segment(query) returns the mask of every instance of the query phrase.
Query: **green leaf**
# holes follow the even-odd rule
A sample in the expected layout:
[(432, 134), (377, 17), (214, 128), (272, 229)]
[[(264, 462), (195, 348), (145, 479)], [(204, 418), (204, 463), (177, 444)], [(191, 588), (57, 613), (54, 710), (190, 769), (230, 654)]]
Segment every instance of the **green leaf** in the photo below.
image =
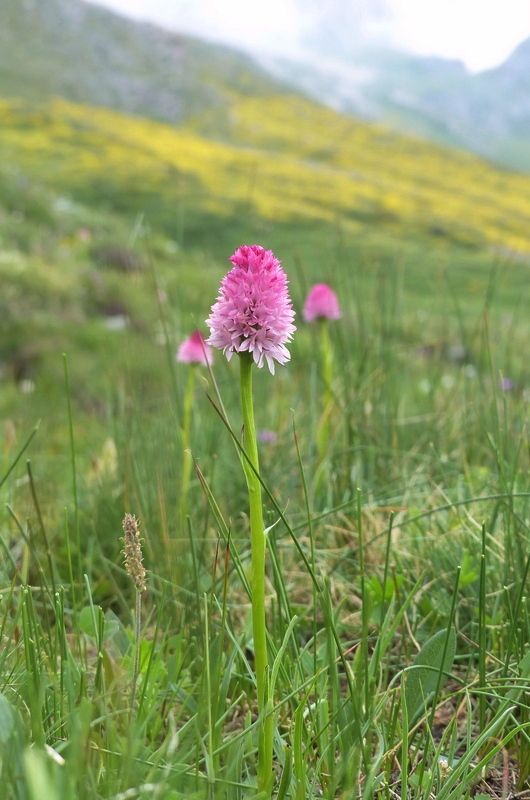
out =
[(0, 744), (3, 748), (11, 738), (17, 730), (18, 720), (15, 710), (4, 695), (0, 693)]
[[(454, 628), (450, 628), (449, 636), (446, 629), (439, 631), (426, 642), (414, 660), (412, 667), (408, 672), (405, 687), (405, 698), (409, 720), (409, 724), (413, 724), (414, 719), (431, 693), (436, 690), (440, 671), (445, 673), (449, 672), (452, 666), (456, 649), (456, 634)], [(447, 640), (447, 646), (444, 659), (444, 650)], [(440, 686), (446, 680), (443, 676)]]
[(519, 667), (522, 677), (525, 678), (530, 674), (530, 650), (524, 656), (520, 662)]
[[(94, 625), (94, 619), (93, 612), (90, 606), (86, 606), (81, 611), (78, 618), (80, 629), (87, 635), (95, 639), (97, 635)], [(94, 606), (94, 611), (96, 615), (96, 621), (97, 619), (97, 614), (102, 611), (99, 606)]]
[(119, 618), (115, 615), (113, 611), (109, 609), (105, 613), (104, 638), (104, 642), (113, 642), (121, 655), (125, 655), (131, 648), (131, 641), (128, 636), (127, 632)]
[(420, 784), (420, 780), (419, 775), (415, 774), (410, 775), (408, 780), (409, 784), (415, 788), (420, 788), (424, 790), (428, 789), (432, 781), (432, 773), (428, 770), (426, 770), (423, 775), (423, 776)]
[(467, 549), (465, 549), (462, 555), (461, 562), (460, 586), (464, 586), (469, 585), (477, 580), (479, 576), (479, 570), (473, 558)]
[(18, 781), (23, 770), (22, 763), (22, 757), (26, 743), (24, 727), (20, 713), (7, 699), (4, 695), (0, 692), (0, 786), (14, 786), (14, 781)]

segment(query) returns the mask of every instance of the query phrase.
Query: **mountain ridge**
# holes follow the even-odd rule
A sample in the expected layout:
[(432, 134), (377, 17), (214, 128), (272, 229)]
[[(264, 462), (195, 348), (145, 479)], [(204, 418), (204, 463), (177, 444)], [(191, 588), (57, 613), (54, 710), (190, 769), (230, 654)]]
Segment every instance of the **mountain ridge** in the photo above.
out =
[(470, 150), (491, 160), (517, 170), (530, 170), (530, 38), (521, 43), (500, 66), (475, 74), (470, 73), (461, 62), (436, 57), (414, 56), (391, 48), (369, 47), (354, 47), (349, 51), (341, 49), (335, 58), (329, 59), (325, 41), (320, 52), (316, 49), (312, 62), (303, 64), (290, 59), (277, 57), (269, 63), (269, 68), (276, 78), (293, 84), (315, 99), (345, 113), (359, 116), (364, 119), (383, 123), (406, 133), (420, 135), (442, 143)]
[(101, 7), (76, 0), (43, 0), (39, 4), (29, 0), (2, 0), (0, 7), (0, 94), (38, 98), (43, 95), (60, 96), (72, 101), (113, 108), (131, 114), (139, 114), (177, 124), (209, 107), (225, 107), (227, 91), (250, 92), (280, 91), (281, 87), (245, 54), (223, 45), (214, 45), (189, 36), (168, 32), (152, 24), (134, 21)]

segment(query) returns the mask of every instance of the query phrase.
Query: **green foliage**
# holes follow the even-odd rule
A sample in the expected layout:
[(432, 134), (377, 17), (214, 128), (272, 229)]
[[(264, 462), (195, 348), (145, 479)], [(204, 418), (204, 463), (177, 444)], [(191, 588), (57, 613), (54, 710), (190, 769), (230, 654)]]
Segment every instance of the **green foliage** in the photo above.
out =
[(12, 706), (4, 695), (0, 693), (0, 778), (4, 786), (10, 786), (15, 793), (22, 782), (23, 767), (22, 762), (22, 752), (26, 744), (22, 718), (17, 709)]
[(433, 692), (441, 687), (452, 667), (456, 650), (456, 633), (453, 627), (448, 630), (440, 630), (424, 644), (412, 663), (411, 671), (407, 675), (405, 695), (409, 724), (413, 724), (417, 714), (427, 701)]

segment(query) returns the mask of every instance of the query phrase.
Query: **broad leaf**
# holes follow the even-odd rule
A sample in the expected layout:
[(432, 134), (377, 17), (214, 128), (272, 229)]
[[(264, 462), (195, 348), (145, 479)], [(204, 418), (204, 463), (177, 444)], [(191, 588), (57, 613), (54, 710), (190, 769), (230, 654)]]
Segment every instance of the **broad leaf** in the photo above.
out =
[[(405, 697), (407, 708), (409, 724), (413, 723), (417, 714), (424, 705), (429, 695), (435, 691), (438, 684), (440, 672), (447, 673), (451, 670), (456, 650), (456, 634), (454, 628), (450, 628), (449, 636), (446, 629), (439, 631), (426, 642), (414, 660), (412, 667), (408, 673), (405, 685)], [(442, 675), (440, 686), (445, 682), (446, 675)], [(447, 646), (444, 659), (444, 650), (447, 638)]]

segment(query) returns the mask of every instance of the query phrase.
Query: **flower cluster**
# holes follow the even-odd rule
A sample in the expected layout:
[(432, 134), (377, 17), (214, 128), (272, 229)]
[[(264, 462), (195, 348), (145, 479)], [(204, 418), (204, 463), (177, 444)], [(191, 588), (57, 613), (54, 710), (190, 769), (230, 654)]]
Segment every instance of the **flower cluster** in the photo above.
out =
[(176, 358), (179, 362), (195, 364), (200, 364), (204, 366), (208, 366), (212, 364), (213, 358), (212, 354), (201, 331), (197, 330), (180, 345)]
[(122, 539), (124, 546), (122, 552), (124, 556), (125, 568), (135, 584), (137, 591), (141, 593), (146, 589), (146, 572), (143, 563), (141, 540), (138, 529), (138, 521), (134, 515), (126, 513), (123, 522), (124, 537)]
[(275, 370), (275, 361), (283, 365), (291, 358), (285, 344), (290, 341), (296, 328), (293, 324), (294, 314), (287, 287), (287, 278), (278, 260), (271, 251), (256, 245), (243, 245), (229, 259), (234, 265), (222, 281), (218, 298), (207, 321), (211, 334), (206, 343), (223, 350), (228, 360), (236, 353), (249, 352), (259, 368), (266, 362), (272, 375)]
[(318, 319), (327, 319), (334, 320), (338, 319), (342, 316), (341, 311), (337, 297), (334, 291), (326, 284), (321, 283), (314, 286), (309, 293), (304, 304), (303, 315), (304, 322), (312, 322)]

